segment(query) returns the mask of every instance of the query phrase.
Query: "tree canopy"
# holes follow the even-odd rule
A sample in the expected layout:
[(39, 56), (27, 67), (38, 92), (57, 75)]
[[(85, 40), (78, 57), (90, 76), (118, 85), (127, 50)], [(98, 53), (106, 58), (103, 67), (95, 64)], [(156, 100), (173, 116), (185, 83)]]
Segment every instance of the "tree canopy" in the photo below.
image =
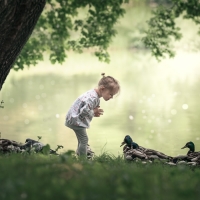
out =
[(23, 69), (25, 66), (36, 65), (38, 61), (43, 60), (43, 56), (46, 51), (48, 53), (51, 63), (63, 63), (67, 56), (66, 50), (73, 50), (81, 53), (86, 48), (93, 48), (96, 56), (102, 61), (109, 62), (109, 56), (107, 49), (112, 38), (116, 33), (114, 26), (117, 21), (126, 11), (122, 8), (122, 4), (128, 2), (127, 0), (46, 0), (46, 5), (30, 38), (22, 50), (14, 65), (15, 70)]
[[(39, 61), (43, 60), (43, 56), (47, 53), (52, 64), (57, 62), (61, 64), (64, 62), (67, 56), (67, 51), (73, 50), (81, 53), (85, 48), (92, 48), (96, 56), (102, 61), (109, 62), (109, 55), (107, 50), (112, 39), (117, 33), (114, 26), (117, 22), (119, 18), (125, 14), (124, 3), (132, 2), (129, 0), (41, 0), (43, 1), (35, 0), (12, 0), (10, 1), (0, 0), (0, 11), (1, 20), (0, 41), (2, 54), (0, 58), (1, 68), (5, 72), (0, 78), (0, 88), (1, 88), (12, 66), (16, 70), (22, 69), (26, 66), (36, 65)], [(159, 5), (152, 13), (152, 17), (148, 22), (148, 28), (145, 37), (142, 39), (146, 47), (150, 49), (153, 55), (159, 60), (167, 56), (171, 57), (175, 56), (175, 51), (173, 50), (172, 39), (179, 40), (182, 36), (179, 26), (176, 23), (176, 19), (180, 17), (193, 20), (198, 26), (200, 22), (200, 4), (199, 0), (142, 0), (149, 3), (154, 2)], [(31, 25), (28, 33), (23, 35), (28, 29), (21, 23), (27, 24), (27, 19)], [(40, 4), (45, 6), (41, 14), (37, 9)], [(15, 46), (19, 49), (10, 60), (9, 56), (15, 51)], [(32, 14), (33, 10), (36, 13), (34, 19)], [(21, 8), (25, 12), (18, 12)], [(31, 9), (29, 5), (36, 6)], [(13, 24), (15, 28), (10, 27)], [(16, 41), (14, 44), (10, 41)], [(18, 34), (21, 39), (18, 39)], [(5, 44), (6, 48), (7, 52), (5, 50)], [(31, 36), (28, 41), (30, 34)], [(35, 27), (36, 20), (37, 23)]]
[[(147, 22), (148, 24), (148, 30), (146, 31), (146, 35), (143, 39), (144, 42), (146, 47), (148, 47), (151, 51), (153, 56), (154, 56), (159, 60), (166, 57), (166, 56), (173, 57), (175, 56), (175, 52), (173, 49), (173, 45), (172, 43), (173, 39), (177, 40), (181, 39), (183, 35), (180, 31), (180, 28), (176, 22), (176, 18), (182, 17), (185, 19), (190, 19), (196, 23), (196, 25), (200, 25), (200, 1), (198, 0), (169, 0), (167, 6), (165, 3), (165, 6), (161, 5), (153, 12), (153, 15), (151, 19)], [(199, 28), (198, 34), (200, 34), (200, 30)]]
[[(50, 0), (46, 0), (46, 5), (41, 15), (30, 39), (24, 47), (15, 63), (14, 68), (16, 70), (23, 69), (25, 66), (36, 65), (39, 61), (43, 60), (44, 53), (47, 52), (50, 60), (53, 64), (57, 62), (61, 64), (64, 62), (67, 56), (67, 51), (72, 50), (80, 53), (87, 48), (93, 48), (95, 55), (102, 61), (109, 62), (109, 55), (107, 51), (109, 45), (112, 39), (117, 33), (114, 27), (119, 18), (123, 16), (126, 10), (121, 6), (130, 0)], [(198, 26), (200, 22), (200, 5), (199, 0), (155, 0), (153, 1), (159, 5), (152, 13), (152, 17), (148, 22), (148, 28), (145, 37), (142, 39), (146, 47), (150, 49), (153, 56), (154, 56), (159, 60), (167, 56), (174, 57), (175, 53), (172, 42), (174, 40), (180, 40), (182, 36), (180, 29), (175, 20), (180, 17), (193, 20)]]

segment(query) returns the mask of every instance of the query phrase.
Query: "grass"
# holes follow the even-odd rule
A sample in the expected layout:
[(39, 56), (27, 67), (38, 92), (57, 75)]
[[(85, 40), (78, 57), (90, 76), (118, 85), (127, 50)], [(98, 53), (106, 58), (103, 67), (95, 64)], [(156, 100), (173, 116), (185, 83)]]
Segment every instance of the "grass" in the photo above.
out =
[(0, 187), (0, 200), (27, 199), (32, 200), (47, 199), (92, 200), (100, 200), (107, 199), (111, 200), (148, 199), (168, 200), (177, 199), (197, 199), (200, 194), (200, 179), (199, 181), (200, 171), (198, 167), (180, 166), (171, 166), (160, 163), (150, 163), (145, 165), (140, 162), (127, 162), (120, 156), (114, 156), (107, 153), (103, 153), (92, 160), (78, 160), (67, 153), (57, 156), (50, 155), (46, 156), (40, 154), (26, 155), (16, 154), (0, 156), (0, 178), (1, 182)]

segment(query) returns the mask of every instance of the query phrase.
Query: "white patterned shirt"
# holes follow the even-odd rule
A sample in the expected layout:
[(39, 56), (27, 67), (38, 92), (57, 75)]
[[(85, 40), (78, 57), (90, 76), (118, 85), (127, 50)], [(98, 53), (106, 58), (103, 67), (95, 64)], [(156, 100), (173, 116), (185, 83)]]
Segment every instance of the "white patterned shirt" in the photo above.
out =
[(77, 98), (73, 104), (70, 108), (66, 116), (66, 122), (71, 125), (79, 126), (87, 128), (89, 128), (91, 122), (93, 117), (94, 117), (94, 113), (93, 109), (100, 105), (100, 99), (98, 96), (97, 92), (93, 89), (86, 92)]

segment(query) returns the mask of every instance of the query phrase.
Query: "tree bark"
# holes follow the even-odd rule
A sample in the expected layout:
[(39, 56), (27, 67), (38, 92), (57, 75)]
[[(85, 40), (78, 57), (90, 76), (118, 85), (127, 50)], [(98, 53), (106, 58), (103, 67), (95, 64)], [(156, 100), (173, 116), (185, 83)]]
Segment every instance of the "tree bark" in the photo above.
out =
[(23, 47), (29, 38), (32, 32), (45, 5), (46, 0), (0, 0), (0, 91), (4, 83), (17, 57), (20, 53)]

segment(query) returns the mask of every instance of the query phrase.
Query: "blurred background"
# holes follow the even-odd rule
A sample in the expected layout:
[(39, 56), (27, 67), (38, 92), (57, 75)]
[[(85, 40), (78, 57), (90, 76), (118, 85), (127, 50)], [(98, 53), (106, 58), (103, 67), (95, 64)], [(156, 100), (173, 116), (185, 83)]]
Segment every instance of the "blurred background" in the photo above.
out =
[(89, 141), (90, 146), (95, 152), (98, 155), (105, 151), (115, 155), (122, 154), (122, 148), (120, 145), (126, 135), (130, 135), (138, 144), (147, 148), (155, 149), (172, 156), (186, 153), (187, 149), (181, 149), (187, 141), (192, 141), (196, 144), (196, 149), (200, 151), (200, 108), (199, 104), (200, 90), (200, 54), (199, 50), (200, 38), (197, 34), (197, 28), (194, 23), (188, 20), (178, 19), (177, 22), (181, 28), (184, 35), (180, 42), (174, 42), (176, 53), (175, 59), (166, 59), (159, 62), (151, 56), (150, 52), (145, 48), (141, 40), (147, 27), (146, 21), (151, 17), (151, 11), (155, 9), (154, 4), (148, 4), (138, 1), (134, 1), (126, 6), (126, 14), (120, 20), (116, 26), (118, 33), (110, 45), (109, 51), (111, 58), (111, 63), (102, 63), (94, 56), (92, 51), (86, 51), (82, 54), (78, 54), (73, 52), (68, 52), (68, 57), (66, 61), (63, 65), (53, 65), (46, 59), (35, 67), (16, 72), (12, 69), (6, 80), (0, 93), (0, 101), (4, 101), (4, 108), (0, 108), (0, 126), (1, 138), (9, 139), (24, 143), (27, 137), (37, 140), (37, 136), (42, 136), (41, 142), (45, 144), (49, 143), (53, 150), (59, 145), (65, 146), (60, 152), (71, 150), (76, 150), (77, 140), (73, 131), (65, 126), (65, 116), (69, 108), (76, 98), (86, 91), (96, 87), (103, 71), (120, 81), (121, 91), (119, 95), (106, 103), (102, 98), (100, 106), (104, 109), (104, 115), (99, 118), (94, 118), (88, 131)]

